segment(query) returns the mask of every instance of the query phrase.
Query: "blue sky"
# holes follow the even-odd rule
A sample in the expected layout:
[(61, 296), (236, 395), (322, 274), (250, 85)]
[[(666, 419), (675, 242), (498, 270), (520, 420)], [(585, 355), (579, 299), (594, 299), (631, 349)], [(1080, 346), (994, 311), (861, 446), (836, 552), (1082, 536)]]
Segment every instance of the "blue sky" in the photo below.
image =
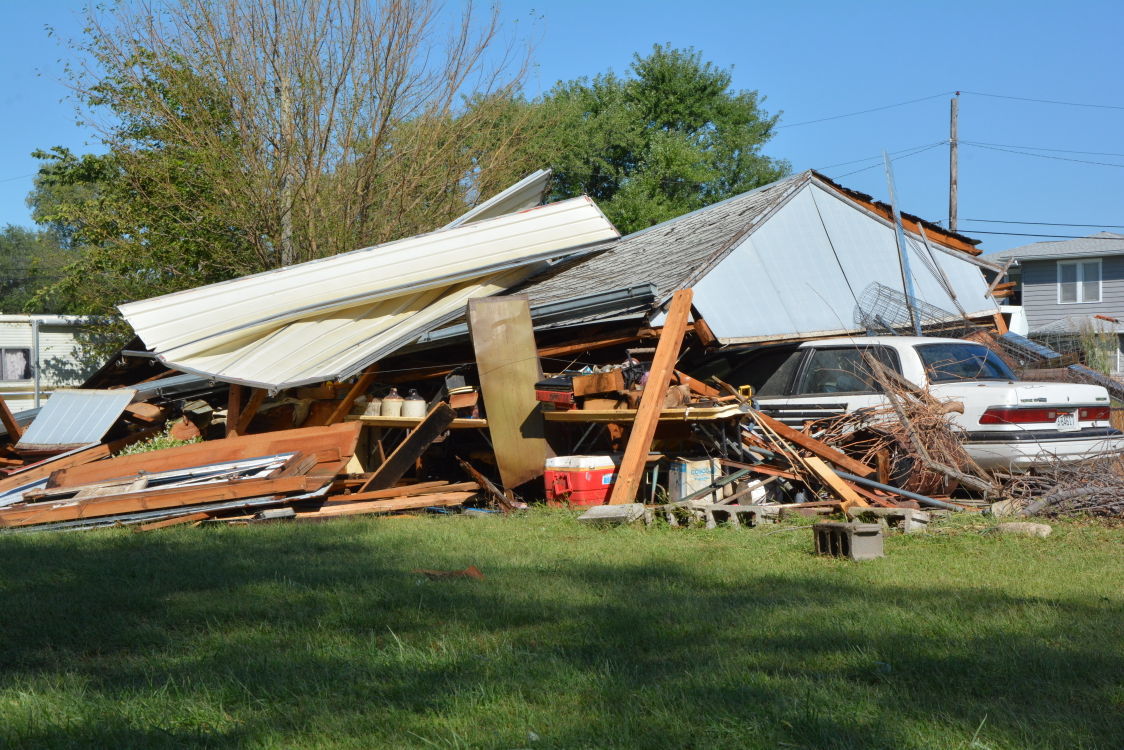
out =
[[(995, 251), (1042, 238), (982, 234), (997, 231), (1078, 236), (1124, 224), (1124, 58), (1118, 36), (1124, 24), (1124, 4), (1117, 2), (811, 2), (664, 2), (660, 0), (569, 0), (563, 3), (506, 2), (502, 11), (513, 33), (534, 40), (534, 62), (527, 93), (535, 94), (559, 81), (611, 70), (625, 72), (635, 52), (645, 53), (655, 42), (697, 48), (710, 62), (733, 69), (734, 87), (759, 91), (769, 112), (783, 111), (780, 128), (765, 153), (789, 160), (795, 170), (817, 168), (849, 187), (886, 199), (887, 191), (880, 152), (900, 152), (894, 167), (901, 208), (932, 220), (947, 219), (948, 145), (909, 155), (914, 149), (948, 139), (949, 91), (965, 91), (960, 100), (960, 230), (983, 240), (983, 249)], [(2, 0), (4, 24), (0, 25), (0, 66), (5, 117), (0, 120), (0, 223), (31, 224), (25, 201), (37, 165), (29, 152), (59, 144), (78, 150), (97, 149), (92, 130), (78, 126), (61, 77), (68, 50), (43, 30), (50, 23), (62, 38), (80, 33), (79, 2), (42, 0), (34, 5)], [(1095, 227), (989, 224), (971, 219), (1091, 224)], [(918, 99), (924, 101), (810, 124), (801, 123)], [(1073, 106), (999, 97), (1015, 97), (1099, 106)]]

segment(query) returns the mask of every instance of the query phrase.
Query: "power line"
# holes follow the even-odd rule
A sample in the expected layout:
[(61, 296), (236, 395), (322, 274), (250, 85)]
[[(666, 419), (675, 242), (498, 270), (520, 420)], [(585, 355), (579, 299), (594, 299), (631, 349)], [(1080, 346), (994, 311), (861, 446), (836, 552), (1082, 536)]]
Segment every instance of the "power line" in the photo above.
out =
[(1124, 106), (1095, 103), (1082, 103), (1014, 96), (962, 90), (958, 93), (986, 97), (1056, 105), (1107, 109), (1124, 110)]
[[(924, 152), (945, 144), (948, 141), (940, 141), (917, 149), (911, 152), (898, 157), (897, 158), (898, 161)], [(869, 166), (865, 167), (833, 177), (833, 179), (838, 179), (879, 167), (881, 165), (877, 163)]]
[(1124, 157), (1124, 153), (1112, 152), (1100, 152), (1053, 148), (997, 143), (973, 142), (981, 145), (1031, 150), (1032, 151), (1048, 151), (1062, 153), (1072, 153), (1077, 154)]
[(859, 111), (825, 117), (794, 123), (779, 125), (774, 129), (781, 129), (795, 127), (866, 114), (939, 98), (955, 93), (952, 91), (948, 91), (924, 97), (868, 109)]
[(0, 183), (18, 180), (37, 175), (39, 173), (37, 172), (6, 178), (0, 179)]
[[(876, 155), (839, 163), (824, 166), (816, 168), (816, 171), (825, 171), (837, 167), (877, 160), (881, 163), (882, 155)], [(916, 149), (946, 144), (949, 140), (945, 139), (934, 143), (926, 144), (921, 144), (905, 148), (894, 152), (890, 152), (891, 157), (892, 156)]]
[(1028, 221), (1000, 220), (986, 219), (960, 219), (964, 221), (991, 223), (1027, 225), (1056, 226), (1067, 227), (1109, 228), (1119, 228), (1124, 229), (1124, 225), (1100, 224), (1059, 223), (1050, 222)]
[(1065, 235), (1043, 234), (1008, 232), (989, 231), (977, 230), (965, 230), (970, 234), (980, 234), (1049, 238), (1075, 239), (1098, 240), (1119, 242), (1124, 241), (1118, 237), (1091, 237), (1080, 235)]
[(1124, 164), (1103, 162), (1042, 154), (995, 146), (988, 145), (977, 142), (961, 140), (959, 144), (985, 149), (1039, 158), (1095, 165), (1124, 168)]

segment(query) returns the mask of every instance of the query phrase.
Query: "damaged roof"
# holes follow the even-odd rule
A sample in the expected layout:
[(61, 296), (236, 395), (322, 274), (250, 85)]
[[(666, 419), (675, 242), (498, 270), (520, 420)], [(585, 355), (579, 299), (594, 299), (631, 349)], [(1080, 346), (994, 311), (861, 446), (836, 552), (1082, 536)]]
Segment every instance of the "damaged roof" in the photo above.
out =
[(636, 283), (652, 283), (656, 288), (656, 298), (661, 301), (711, 267), (745, 232), (749, 230), (786, 196), (808, 180), (808, 173), (801, 173), (706, 207), (594, 248), (580, 258), (561, 262), (512, 293), (527, 293), (533, 304), (543, 304), (619, 288), (624, 278)]

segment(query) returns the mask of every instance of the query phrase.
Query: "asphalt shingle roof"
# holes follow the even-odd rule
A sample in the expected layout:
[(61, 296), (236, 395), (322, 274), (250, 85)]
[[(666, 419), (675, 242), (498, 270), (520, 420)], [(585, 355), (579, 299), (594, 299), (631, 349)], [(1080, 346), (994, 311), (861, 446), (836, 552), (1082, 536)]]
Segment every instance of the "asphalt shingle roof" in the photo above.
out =
[(528, 293), (532, 305), (563, 300), (637, 284), (650, 283), (656, 286), (658, 300), (663, 300), (695, 276), (725, 256), (733, 241), (796, 188), (809, 179), (810, 172), (803, 172), (608, 243), (577, 259), (562, 262), (511, 293)]
[(1005, 260), (1010, 259), (1021, 260), (1048, 259), (1067, 257), (1093, 257), (1124, 254), (1124, 235), (1103, 231), (1086, 237), (1064, 241), (1034, 243), (987, 255), (988, 260)]

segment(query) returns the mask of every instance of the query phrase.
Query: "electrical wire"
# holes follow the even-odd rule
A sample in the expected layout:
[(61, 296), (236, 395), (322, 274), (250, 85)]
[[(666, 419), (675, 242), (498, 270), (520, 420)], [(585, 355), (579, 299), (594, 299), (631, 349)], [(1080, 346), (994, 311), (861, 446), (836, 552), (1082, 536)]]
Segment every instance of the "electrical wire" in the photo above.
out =
[(1095, 103), (1082, 103), (1014, 96), (962, 90), (958, 93), (963, 94), (993, 98), (1057, 105), (1079, 107), (1124, 110), (1124, 106), (1120, 105), (1115, 105)]
[(1124, 164), (1116, 163), (1111, 163), (1042, 154), (1018, 150), (987, 145), (977, 142), (960, 140), (959, 144), (978, 148), (1046, 159), (1113, 167), (1120, 168), (1124, 168)]
[(850, 117), (856, 116), (903, 106), (947, 96), (956, 92), (952, 91), (948, 91), (924, 97), (849, 113), (823, 117), (811, 120), (779, 125), (773, 129), (776, 130), (801, 126)]
[(1069, 153), (1089, 155), (1112, 156), (1124, 157), (1124, 153), (1112, 152), (1107, 152), (1085, 151), (1068, 149), (1028, 146), (1012, 144), (992, 143), (973, 141), (969, 142), (985, 146), (1002, 147), (1035, 151), (1047, 151), (1061, 153)]
[[(917, 149), (896, 158), (897, 161), (919, 154), (945, 144), (948, 141), (941, 141)], [(877, 163), (869, 166), (832, 177), (832, 179), (838, 179), (879, 167), (881, 165)]]
[(977, 230), (965, 230), (973, 234), (984, 234), (993, 235), (1016, 236), (1066, 239), (1075, 239), (1098, 240), (1120, 242), (1124, 241), (1124, 239), (1117, 237), (1092, 237), (1080, 235), (1066, 235), (1044, 234), (989, 231)]
[(989, 223), (1050, 226), (1071, 227), (1106, 228), (1117, 228), (1124, 229), (1124, 225), (1102, 224), (1062, 223), (1032, 221), (1025, 221), (982, 219), (977, 219), (963, 218), (959, 221), (967, 221)]
[[(816, 171), (825, 171), (837, 167), (877, 160), (880, 164), (883, 157), (880, 153), (879, 155), (871, 156), (816, 168)], [(890, 152), (890, 157), (917, 149), (940, 145), (948, 143), (948, 139), (944, 139), (934, 143), (926, 144), (921, 144), (905, 148), (894, 152)]]
[(11, 177), (0, 179), (0, 183), (3, 183), (18, 180), (37, 175), (39, 172), (35, 172), (27, 174)]

